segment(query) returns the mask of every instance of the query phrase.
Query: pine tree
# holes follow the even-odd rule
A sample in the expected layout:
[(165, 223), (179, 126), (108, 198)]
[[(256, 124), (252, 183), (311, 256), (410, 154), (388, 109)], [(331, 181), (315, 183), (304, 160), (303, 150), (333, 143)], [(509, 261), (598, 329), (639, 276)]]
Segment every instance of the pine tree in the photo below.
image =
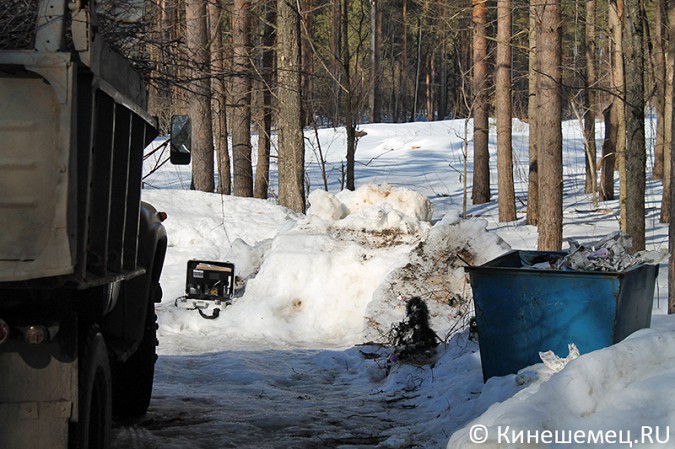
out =
[(472, 199), (474, 204), (482, 204), (490, 201), (490, 180), (488, 143), (489, 127), (488, 117), (489, 109), (487, 86), (488, 72), (487, 37), (487, 0), (473, 0), (474, 46), (473, 63), (474, 121), (474, 163)]
[(498, 22), (497, 43), (497, 59), (495, 100), (497, 121), (498, 185), (499, 189), (498, 194), (499, 222), (508, 222), (516, 219), (514, 184), (513, 175), (512, 136), (511, 122), (512, 118), (511, 83), (511, 62), (512, 58), (511, 43), (511, 33), (512, 21), (511, 0), (498, 0), (497, 5)]
[(234, 55), (233, 62), (235, 74), (232, 85), (232, 121), (231, 126), (232, 134), (233, 174), (234, 195), (245, 197), (253, 197), (253, 174), (251, 156), (252, 147), (251, 142), (251, 90), (252, 84), (251, 80), (250, 59), (251, 42), (250, 27), (251, 22), (250, 13), (250, 0), (234, 0), (232, 19), (232, 35)]
[(211, 93), (208, 75), (210, 74), (209, 66), (208, 35), (206, 18), (207, 14), (206, 0), (186, 0), (186, 33), (188, 53), (192, 67), (188, 108), (192, 123), (192, 182), (194, 189), (202, 191), (213, 192), (215, 188), (214, 177), (214, 156), (211, 107)]
[(304, 212), (305, 208), (304, 183), (304, 139), (302, 123), (301, 64), (300, 12), (297, 7), (299, 3), (294, 0), (277, 0), (277, 24), (278, 44), (277, 49), (278, 85), (279, 115), (278, 113), (279, 139), (278, 149), (279, 153), (278, 169), (279, 173), (279, 203), (298, 212)]
[(562, 140), (561, 117), (561, 83), (562, 79), (561, 12), (560, 0), (554, 0), (541, 6), (541, 14), (537, 36), (537, 58), (539, 66), (537, 98), (538, 107), (537, 122), (539, 157), (539, 197), (538, 246), (539, 250), (560, 250), (562, 246)]

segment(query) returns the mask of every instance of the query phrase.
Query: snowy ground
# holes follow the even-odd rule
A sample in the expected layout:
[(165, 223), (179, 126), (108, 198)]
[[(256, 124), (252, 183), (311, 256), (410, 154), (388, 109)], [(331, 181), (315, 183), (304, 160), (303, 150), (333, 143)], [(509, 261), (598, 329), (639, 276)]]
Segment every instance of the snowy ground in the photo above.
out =
[[(471, 312), (470, 289), (465, 280), (463, 265), (484, 263), (509, 249), (536, 249), (536, 228), (524, 225), (527, 155), (527, 125), (513, 122), (519, 221), (498, 224), (496, 200), (487, 205), (468, 206), (469, 220), (462, 220), (465, 122), (447, 122), (365, 126), (357, 151), (357, 193), (340, 192), (340, 168), (344, 152), (344, 130), (319, 131), (330, 193), (313, 192), (307, 216), (296, 214), (267, 201), (235, 198), (189, 191), (189, 169), (167, 166), (148, 177), (143, 199), (168, 213), (169, 248), (162, 278), (165, 299), (158, 306), (160, 343), (155, 392), (148, 415), (141, 422), (116, 424), (113, 448), (368, 448), (462, 448), (486, 434), (487, 442), (474, 447), (526, 447), (504, 441), (503, 428), (534, 432), (555, 431), (615, 432), (641, 439), (644, 428), (653, 430), (652, 441), (638, 447), (672, 447), (675, 437), (675, 407), (670, 404), (673, 375), (675, 322), (665, 315), (668, 271), (662, 266), (655, 293), (653, 326), (613, 347), (583, 355), (557, 375), (538, 364), (523, 374), (494, 378), (484, 385), (477, 345), (466, 329)], [(616, 231), (618, 202), (600, 203), (597, 209), (583, 192), (583, 148), (576, 123), (565, 123), (565, 236), (588, 242)], [(196, 312), (175, 307), (174, 300), (184, 294), (186, 263), (190, 258), (234, 261), (240, 279), (233, 304), (214, 321), (203, 320)], [(405, 297), (419, 295), (429, 303), (434, 331), (445, 341), (432, 356), (405, 363), (390, 358), (389, 329), (404, 317)], [(647, 241), (650, 249), (667, 249), (667, 227), (658, 223), (660, 182), (648, 181)], [(312, 190), (323, 187), (317, 142), (308, 134), (308, 182)], [(613, 447), (611, 434), (602, 434), (603, 444), (555, 446), (543, 433), (531, 447)], [(147, 160), (146, 171), (155, 163)]]

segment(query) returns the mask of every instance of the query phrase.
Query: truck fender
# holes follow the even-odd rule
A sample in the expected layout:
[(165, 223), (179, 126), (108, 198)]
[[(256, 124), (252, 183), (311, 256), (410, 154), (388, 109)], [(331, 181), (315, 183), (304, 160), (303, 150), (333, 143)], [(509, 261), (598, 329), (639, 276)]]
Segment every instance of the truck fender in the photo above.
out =
[[(141, 215), (139, 227), (138, 250), (137, 266), (145, 269), (145, 274), (123, 282), (119, 298), (113, 310), (105, 317), (103, 328), (112, 353), (121, 361), (125, 360), (133, 353), (143, 337), (148, 311), (153, 309), (148, 305), (149, 300), (157, 301), (161, 300), (161, 291), (159, 285), (159, 281), (164, 261), (167, 244), (167, 234), (156, 209), (150, 204), (143, 202), (141, 208)], [(160, 291), (151, 291), (155, 289)]]

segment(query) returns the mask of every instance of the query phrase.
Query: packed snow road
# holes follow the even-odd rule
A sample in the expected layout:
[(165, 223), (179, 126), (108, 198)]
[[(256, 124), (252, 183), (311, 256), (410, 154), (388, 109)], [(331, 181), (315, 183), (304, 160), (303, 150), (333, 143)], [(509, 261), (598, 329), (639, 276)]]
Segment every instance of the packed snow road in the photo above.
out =
[(113, 447), (121, 449), (139, 448), (214, 448), (316, 448), (419, 447), (407, 436), (404, 441), (391, 429), (404, 427), (409, 413), (415, 413), (415, 400), (421, 394), (419, 387), (431, 369), (427, 367), (417, 367), (419, 376), (407, 375), (410, 385), (401, 390), (389, 392), (386, 367), (373, 358), (378, 347), (361, 347), (343, 351), (289, 350), (231, 351), (193, 356), (161, 356), (158, 361), (154, 396), (147, 416), (137, 423), (115, 425)]

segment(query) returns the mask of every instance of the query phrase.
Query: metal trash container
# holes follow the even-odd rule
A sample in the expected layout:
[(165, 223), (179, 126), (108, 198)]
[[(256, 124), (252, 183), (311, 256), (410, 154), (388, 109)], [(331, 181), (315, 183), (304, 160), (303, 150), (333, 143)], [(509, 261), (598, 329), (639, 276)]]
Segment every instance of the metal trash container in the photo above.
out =
[(516, 249), (480, 266), (467, 267), (473, 292), (481, 359), (484, 379), (515, 373), (525, 367), (541, 362), (538, 352), (550, 350), (563, 357), (567, 355), (569, 343), (575, 343), (582, 355), (620, 341), (635, 331), (650, 326), (655, 282), (658, 272), (658, 265), (641, 264), (620, 272), (544, 270), (525, 267), (522, 261), (539, 256), (557, 255), (564, 257), (566, 252), (522, 251)]

